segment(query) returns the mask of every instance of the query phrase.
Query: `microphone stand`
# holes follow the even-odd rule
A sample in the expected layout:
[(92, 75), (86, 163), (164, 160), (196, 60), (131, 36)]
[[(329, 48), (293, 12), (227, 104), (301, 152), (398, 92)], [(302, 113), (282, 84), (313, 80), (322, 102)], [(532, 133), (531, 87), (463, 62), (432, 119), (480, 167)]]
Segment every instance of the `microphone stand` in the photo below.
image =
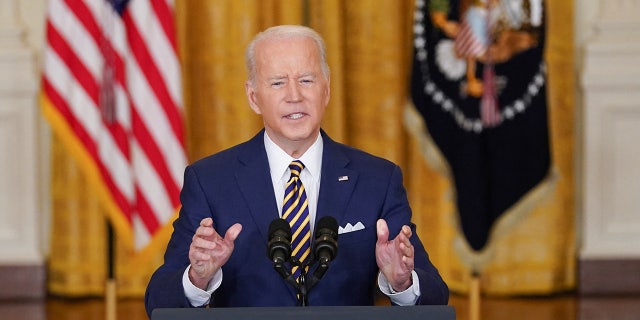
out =
[(319, 261), (318, 259), (318, 266), (307, 283), (307, 290), (310, 291), (319, 281), (324, 275), (329, 267), (329, 262), (324, 259), (320, 259)]
[(286, 282), (293, 286), (299, 292), (298, 286), (298, 282), (297, 281), (290, 272), (288, 267), (286, 267), (282, 261), (274, 261), (274, 268)]
[[(330, 260), (323, 258), (317, 259), (319, 260), (312, 259), (303, 263), (299, 261), (296, 257), (291, 257), (290, 264), (299, 268), (301, 273), (297, 279), (291, 274), (290, 270), (281, 259), (274, 259), (274, 268), (282, 278), (294, 288), (296, 289), (298, 301), (298, 306), (308, 306), (308, 293), (319, 281), (324, 275), (328, 269)], [(307, 274), (307, 267), (317, 262), (318, 265), (313, 274)]]
[[(290, 262), (294, 265), (300, 267), (301, 274), (299, 278), (297, 279), (295, 288), (297, 289), (299, 306), (308, 306), (308, 293), (319, 281), (324, 275), (329, 267), (329, 262), (325, 259), (321, 259), (317, 261), (312, 260), (305, 263), (301, 263), (295, 258)], [(306, 266), (307, 267), (315, 263), (318, 262), (318, 266), (315, 270), (313, 274), (307, 274)]]
[[(302, 274), (297, 279), (290, 273), (290, 268), (286, 266), (282, 261), (274, 261), (274, 268), (286, 282), (296, 289), (298, 301), (298, 306), (308, 306), (308, 292), (312, 286), (308, 286), (306, 281), (307, 273), (306, 269), (310, 264), (310, 262), (302, 263), (293, 256), (290, 262), (292, 266), (298, 266)], [(315, 284), (317, 280), (314, 274), (314, 279), (311, 281)]]
[(310, 287), (307, 287), (306, 279), (307, 275), (306, 267), (310, 265), (312, 261), (309, 261), (305, 263), (301, 263), (299, 260), (292, 256), (291, 264), (299, 267), (301, 273), (297, 280), (294, 280), (295, 284), (294, 286), (297, 290), (298, 304), (300, 306), (308, 306), (308, 292), (310, 289)]

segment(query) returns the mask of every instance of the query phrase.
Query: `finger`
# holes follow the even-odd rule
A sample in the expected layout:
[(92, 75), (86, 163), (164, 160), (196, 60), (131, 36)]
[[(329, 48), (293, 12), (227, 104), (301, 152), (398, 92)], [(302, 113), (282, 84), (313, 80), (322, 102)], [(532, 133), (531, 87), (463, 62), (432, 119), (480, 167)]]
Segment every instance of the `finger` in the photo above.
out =
[(225, 240), (230, 240), (228, 241), (234, 242), (240, 233), (242, 229), (242, 225), (238, 223), (235, 224), (229, 228), (225, 234)]
[(200, 226), (205, 227), (213, 227), (213, 222), (212, 218), (208, 217), (203, 219), (202, 219), (200, 223)]
[(402, 260), (408, 270), (413, 270), (414, 268), (414, 261), (413, 257), (402, 256)]
[(405, 246), (411, 250), (412, 250), (413, 246), (409, 238), (404, 238), (402, 242)]
[(389, 233), (388, 227), (386, 221), (383, 219), (379, 219), (377, 222), (377, 227), (376, 225), (377, 233), (377, 238), (378, 243), (386, 242), (388, 241)]
[(412, 236), (412, 232), (410, 227), (406, 225), (405, 224), (402, 228), (402, 234), (403, 234), (408, 238), (410, 238)]
[(410, 243), (409, 245), (403, 244), (402, 247), (402, 255), (405, 256), (409, 257), (413, 257), (413, 247)]
[(397, 238), (398, 238), (401, 243), (403, 243), (407, 246), (411, 246), (411, 242), (410, 239), (412, 235), (412, 233), (411, 229), (407, 226), (403, 226), (403, 227)]
[(202, 237), (206, 238), (210, 240), (214, 240), (220, 238), (221, 238), (219, 234), (217, 232), (213, 227), (212, 220), (211, 218), (206, 218), (201, 221), (201, 222), (200, 226), (196, 229), (196, 235)]
[(407, 244), (403, 242), (401, 242), (399, 246), (400, 254), (401, 252), (402, 256), (411, 257), (413, 256), (413, 247), (411, 244)]
[(401, 245), (402, 249), (402, 260), (408, 270), (413, 270), (414, 266), (414, 247), (409, 242), (409, 245), (405, 245), (404, 243)]
[(210, 250), (215, 248), (216, 244), (215, 242), (207, 240), (207, 239), (195, 235), (192, 239), (192, 244), (191, 244), (193, 248), (204, 250)]
[(192, 242), (196, 241), (196, 239), (201, 239), (205, 241), (209, 241), (212, 242), (216, 240), (219, 236), (215, 231), (215, 230), (209, 227), (199, 227), (194, 235), (192, 239)]

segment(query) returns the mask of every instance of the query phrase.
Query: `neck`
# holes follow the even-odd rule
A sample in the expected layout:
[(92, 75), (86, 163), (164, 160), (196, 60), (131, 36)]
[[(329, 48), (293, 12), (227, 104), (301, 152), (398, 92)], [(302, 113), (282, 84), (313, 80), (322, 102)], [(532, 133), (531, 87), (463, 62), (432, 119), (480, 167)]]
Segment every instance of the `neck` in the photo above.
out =
[(321, 132), (318, 132), (313, 139), (295, 140), (286, 140), (282, 141), (274, 138), (270, 134), (269, 137), (274, 143), (286, 153), (295, 159), (299, 159), (316, 141)]
[(276, 142), (277, 145), (281, 148), (294, 159), (298, 159), (308, 150), (315, 140), (314, 140), (310, 142), (304, 142), (290, 141), (289, 143), (283, 144)]

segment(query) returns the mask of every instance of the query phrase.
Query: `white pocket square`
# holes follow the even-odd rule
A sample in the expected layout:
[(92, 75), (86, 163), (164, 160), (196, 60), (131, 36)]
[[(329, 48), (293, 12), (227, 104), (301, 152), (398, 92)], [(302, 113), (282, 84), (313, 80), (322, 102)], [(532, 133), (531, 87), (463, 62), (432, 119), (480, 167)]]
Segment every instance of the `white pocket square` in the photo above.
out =
[(348, 223), (344, 226), (345, 227), (339, 226), (338, 230), (338, 234), (342, 234), (352, 232), (361, 230), (365, 228), (363, 224), (360, 222), (358, 222), (354, 225), (350, 224), (352, 223)]

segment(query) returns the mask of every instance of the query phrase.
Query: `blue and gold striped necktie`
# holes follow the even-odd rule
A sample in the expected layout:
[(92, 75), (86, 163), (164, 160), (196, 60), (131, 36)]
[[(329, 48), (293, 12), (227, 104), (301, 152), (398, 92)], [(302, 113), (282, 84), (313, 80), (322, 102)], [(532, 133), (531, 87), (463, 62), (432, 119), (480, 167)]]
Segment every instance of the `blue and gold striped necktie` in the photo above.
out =
[[(300, 178), (300, 174), (304, 168), (304, 164), (298, 160), (293, 160), (289, 166), (291, 171), (291, 175), (285, 187), (285, 197), (283, 203), (282, 218), (289, 222), (293, 234), (292, 239), (292, 256), (302, 263), (309, 259), (310, 251), (310, 221), (308, 205), (308, 201), (304, 187)], [(298, 279), (301, 273), (298, 266), (295, 266), (291, 269), (295, 279)]]

